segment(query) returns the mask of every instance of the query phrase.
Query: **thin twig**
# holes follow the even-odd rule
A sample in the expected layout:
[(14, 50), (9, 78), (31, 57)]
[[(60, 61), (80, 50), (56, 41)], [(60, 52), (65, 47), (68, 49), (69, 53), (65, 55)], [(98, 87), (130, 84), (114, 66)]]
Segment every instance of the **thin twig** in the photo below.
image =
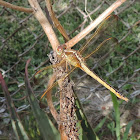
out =
[(13, 9), (19, 11), (28, 13), (32, 13), (33, 11), (33, 9), (29, 8), (25, 8), (20, 6), (16, 6), (14, 5), (9, 3), (2, 0), (0, 0), (0, 5), (4, 6), (5, 7)]
[(54, 32), (52, 27), (47, 19), (44, 14), (40, 6), (39, 5), (37, 0), (28, 0), (31, 6), (34, 10), (34, 14), (37, 19), (40, 23), (48, 38), (50, 43), (51, 43), (51, 45), (54, 51), (56, 50), (56, 49), (60, 44), (56, 36), (55, 32)]
[(118, 87), (121, 88), (127, 83), (134, 77), (136, 76), (139, 71), (138, 71), (134, 73), (133, 74), (128, 80), (127, 80), (122, 84)]
[(118, 0), (114, 3), (107, 9), (99, 16), (97, 17), (99, 18), (97, 18), (87, 27), (81, 32), (72, 39), (66, 43), (64, 44), (68, 47), (66, 48), (70, 48), (72, 47), (82, 39), (96, 27), (108, 16), (117, 8), (123, 3), (127, 0)]
[(47, 9), (48, 9), (51, 19), (55, 26), (58, 30), (63, 36), (66, 41), (70, 40), (69, 39), (69, 36), (67, 34), (65, 30), (59, 21), (56, 17), (52, 7), (51, 2), (50, 0), (45, 0)]
[[(103, 1), (102, 3), (91, 12), (89, 13), (89, 17), (90, 16), (99, 10), (105, 2)], [(88, 16), (84, 17), (87, 18), (87, 17)]]

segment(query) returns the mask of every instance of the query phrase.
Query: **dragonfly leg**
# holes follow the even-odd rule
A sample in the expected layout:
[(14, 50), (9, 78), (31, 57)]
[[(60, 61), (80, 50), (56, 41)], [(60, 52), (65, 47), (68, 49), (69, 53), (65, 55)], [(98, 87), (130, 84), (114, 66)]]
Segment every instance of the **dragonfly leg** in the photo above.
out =
[(66, 60), (66, 73), (68, 70), (68, 62)]
[(66, 72), (68, 72), (70, 68), (71, 71), (72, 67), (71, 64), (67, 62), (69, 61), (66, 60)]

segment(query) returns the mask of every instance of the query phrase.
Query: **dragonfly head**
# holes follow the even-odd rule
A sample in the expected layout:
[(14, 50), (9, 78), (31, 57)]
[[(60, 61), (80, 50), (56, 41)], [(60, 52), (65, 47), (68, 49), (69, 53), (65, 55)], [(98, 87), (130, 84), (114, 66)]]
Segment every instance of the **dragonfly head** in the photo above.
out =
[(66, 50), (66, 45), (59, 45), (56, 50), (56, 52), (58, 55), (62, 55), (64, 51), (65, 48)]

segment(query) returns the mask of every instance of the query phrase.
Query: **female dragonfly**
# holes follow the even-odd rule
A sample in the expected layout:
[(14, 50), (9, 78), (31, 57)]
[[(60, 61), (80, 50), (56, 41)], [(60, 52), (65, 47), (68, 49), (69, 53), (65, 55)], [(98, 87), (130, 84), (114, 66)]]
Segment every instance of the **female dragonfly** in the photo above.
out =
[[(42, 71), (47, 70), (47, 75), (51, 68), (55, 68), (61, 66), (62, 63), (66, 62), (70, 65), (74, 67), (70, 72), (67, 72), (67, 74), (59, 80), (63, 80), (73, 71), (77, 68), (79, 68), (90, 76), (96, 80), (105, 87), (112, 92), (119, 98), (123, 100), (128, 101), (128, 98), (127, 98), (122, 95), (116, 90), (100, 78), (93, 72), (88, 68), (88, 65), (93, 65), (93, 62), (97, 60), (98, 62), (98, 66), (102, 65), (99, 63), (103, 62), (104, 64), (105, 60), (105, 59), (108, 55), (111, 56), (111, 54), (115, 54), (115, 47), (117, 44), (117, 40), (114, 38), (109, 36), (112, 36), (111, 33), (115, 34), (114, 31), (115, 31), (114, 24), (115, 24), (117, 19), (113, 16), (109, 16), (102, 22), (90, 38), (83, 47), (82, 47), (78, 50), (77, 51), (72, 49), (67, 49), (67, 46), (63, 45), (58, 46), (57, 50), (57, 54), (61, 56), (62, 57), (62, 61), (58, 64), (49, 66), (42, 69), (35, 74), (38, 77)], [(41, 100), (45, 95), (45, 94), (58, 84), (58, 81), (56, 81), (53, 85), (48, 88), (41, 97)], [(90, 62), (85, 63), (85, 60), (89, 60)], [(101, 42), (100, 44), (98, 43)]]

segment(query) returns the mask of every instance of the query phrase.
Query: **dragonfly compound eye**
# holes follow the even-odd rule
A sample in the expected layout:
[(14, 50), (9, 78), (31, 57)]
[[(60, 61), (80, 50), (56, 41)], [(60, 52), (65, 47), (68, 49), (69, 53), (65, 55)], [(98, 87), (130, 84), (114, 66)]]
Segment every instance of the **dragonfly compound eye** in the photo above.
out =
[(58, 55), (61, 55), (62, 53), (62, 49), (57, 48), (56, 52), (57, 52)]
[(63, 45), (62, 47), (61, 45), (57, 47), (56, 51), (58, 55), (62, 55), (63, 51)]

